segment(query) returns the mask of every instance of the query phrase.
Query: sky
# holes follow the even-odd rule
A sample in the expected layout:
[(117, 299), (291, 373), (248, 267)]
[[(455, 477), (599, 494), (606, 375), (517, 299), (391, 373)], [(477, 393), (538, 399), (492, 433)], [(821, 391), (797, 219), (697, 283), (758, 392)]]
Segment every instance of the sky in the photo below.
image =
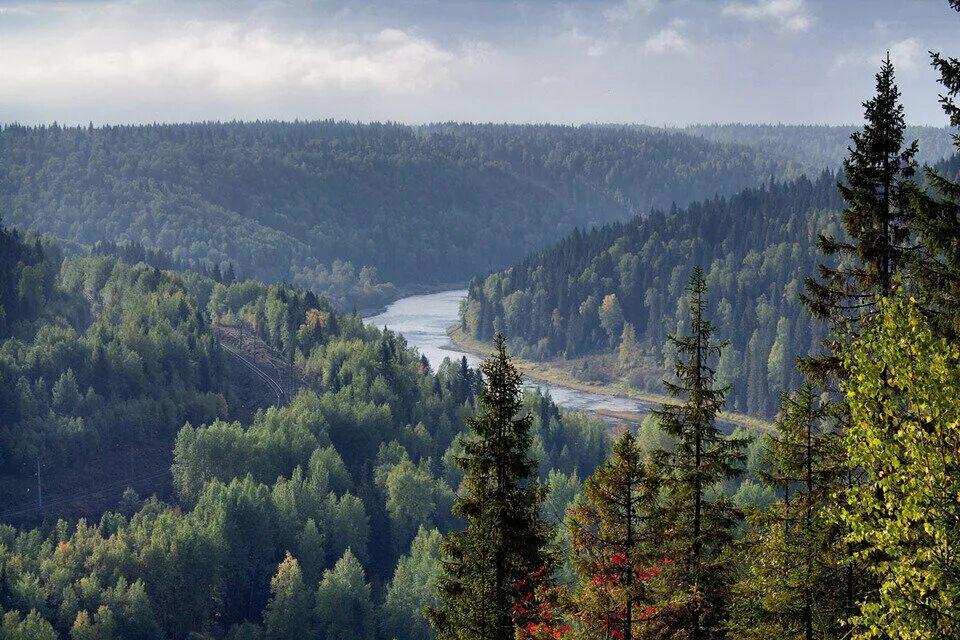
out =
[(873, 94), (873, 76), (887, 50), (896, 65), (909, 123), (942, 125), (946, 122), (937, 102), (939, 87), (928, 60), (930, 49), (960, 56), (960, 16), (943, 0), (387, 0), (354, 1), (316, 0), (229, 1), (81, 0), (23, 2), (0, 0), (0, 122), (94, 124), (244, 119), (334, 119), (420, 123), (437, 121), (684, 124), (723, 122), (761, 122), (850, 124), (862, 121), (862, 102)]

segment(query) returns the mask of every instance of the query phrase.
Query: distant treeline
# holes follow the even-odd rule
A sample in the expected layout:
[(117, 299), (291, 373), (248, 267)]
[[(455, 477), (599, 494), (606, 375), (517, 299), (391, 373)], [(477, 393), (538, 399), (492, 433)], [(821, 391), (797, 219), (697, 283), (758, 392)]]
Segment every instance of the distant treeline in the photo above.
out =
[(598, 126), (568, 127), (449, 124), (424, 127), (323, 121), (85, 127), (7, 125), (0, 132), (0, 206), (8, 223), (88, 245), (98, 242), (128, 242), (168, 252), (176, 262), (227, 266), (230, 262), (245, 275), (269, 282), (285, 281), (326, 294), (345, 305), (374, 306), (396, 294), (386, 281), (398, 284), (454, 282), (512, 262), (580, 227), (623, 219), (656, 207), (669, 207), (758, 184), (788, 171), (787, 163), (741, 145), (710, 142), (699, 137), (647, 128)]
[[(801, 173), (815, 174), (824, 169), (837, 170), (847, 155), (851, 134), (860, 128), (856, 126), (819, 125), (729, 124), (691, 125), (677, 130), (692, 135), (699, 136), (714, 142), (745, 144), (770, 157), (787, 161)], [(919, 141), (919, 150), (916, 160), (922, 164), (935, 164), (955, 153), (950, 129), (945, 127), (921, 126), (907, 126), (903, 137), (908, 141)]]

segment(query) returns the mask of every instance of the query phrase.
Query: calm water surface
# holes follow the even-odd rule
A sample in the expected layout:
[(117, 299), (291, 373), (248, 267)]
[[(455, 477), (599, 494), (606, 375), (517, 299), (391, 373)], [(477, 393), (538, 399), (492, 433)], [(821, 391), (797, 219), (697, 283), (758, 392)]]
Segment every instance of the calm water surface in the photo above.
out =
[[(447, 328), (459, 321), (458, 311), (460, 302), (466, 295), (466, 290), (453, 290), (439, 293), (406, 297), (391, 303), (383, 313), (364, 319), (368, 322), (403, 334), (411, 346), (415, 347), (428, 358), (432, 367), (436, 368), (445, 357), (458, 360), (465, 355), (471, 367), (477, 367), (481, 359), (472, 354), (461, 351), (452, 343), (447, 333)], [(618, 411), (637, 411), (644, 412), (650, 409), (650, 405), (637, 400), (586, 392), (558, 385), (529, 381), (527, 386), (538, 387), (544, 392), (549, 392), (556, 403), (564, 408), (594, 412), (599, 410)]]

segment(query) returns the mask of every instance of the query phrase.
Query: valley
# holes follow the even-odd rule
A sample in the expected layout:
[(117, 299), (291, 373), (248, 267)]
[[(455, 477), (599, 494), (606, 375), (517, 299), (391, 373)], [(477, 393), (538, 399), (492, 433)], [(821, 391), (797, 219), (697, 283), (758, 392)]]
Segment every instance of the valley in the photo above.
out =
[(822, 0), (657, 0), (256, 3), (96, 0), (29, 3), (0, 0), (0, 358), (0, 640), (943, 640), (960, 638), (960, 73), (960, 60), (927, 49), (954, 40), (960, 0), (833, 2)]

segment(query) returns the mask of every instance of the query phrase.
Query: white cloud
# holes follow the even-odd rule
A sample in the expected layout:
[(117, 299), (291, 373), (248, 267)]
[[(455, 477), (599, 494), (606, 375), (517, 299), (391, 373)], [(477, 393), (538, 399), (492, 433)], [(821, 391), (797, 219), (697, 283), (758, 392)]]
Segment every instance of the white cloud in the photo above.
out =
[(7, 15), (32, 15), (32, 12), (28, 8), (24, 7), (0, 7), (0, 16)]
[(917, 38), (909, 37), (892, 43), (886, 48), (867, 53), (865, 49), (843, 52), (834, 56), (833, 64), (830, 71), (834, 72), (849, 68), (878, 70), (888, 51), (895, 67), (898, 72), (912, 72), (921, 67), (926, 55), (926, 51)]
[(616, 38), (608, 33), (606, 38), (595, 37), (586, 34), (578, 27), (575, 26), (560, 34), (559, 41), (566, 45), (570, 45), (584, 51), (588, 57), (597, 57), (605, 55), (610, 51), (612, 45), (616, 42)]
[(607, 21), (612, 22), (622, 22), (630, 20), (641, 15), (646, 15), (652, 12), (655, 8), (657, 4), (657, 0), (621, 0), (620, 2), (610, 7), (604, 9), (603, 14)]
[(676, 29), (672, 28), (664, 28), (644, 42), (644, 52), (655, 54), (678, 53), (684, 53), (688, 51), (690, 47), (689, 43), (685, 37)]
[[(888, 50), (892, 61), (897, 70), (910, 71), (917, 68), (923, 59), (926, 52), (916, 38), (910, 37), (891, 44)], [(874, 56), (872, 62), (885, 57), (886, 51), (881, 54)]]
[(229, 22), (193, 22), (147, 36), (140, 30), (114, 24), (103, 30), (85, 30), (43, 46), (9, 37), (0, 43), (0, 92), (14, 94), (88, 88), (134, 89), (169, 88), (185, 91), (195, 90), (225, 94), (254, 91), (317, 90), (327, 89), (370, 90), (390, 94), (410, 92), (443, 84), (448, 80), (454, 55), (434, 42), (398, 29), (384, 29), (365, 35), (347, 35), (339, 33), (305, 33), (283, 34), (264, 28), (252, 28)]
[(770, 21), (789, 31), (804, 31), (812, 25), (812, 18), (807, 10), (804, 0), (756, 0), (752, 2), (730, 2), (723, 7), (722, 14), (730, 16), (739, 17), (751, 21)]

